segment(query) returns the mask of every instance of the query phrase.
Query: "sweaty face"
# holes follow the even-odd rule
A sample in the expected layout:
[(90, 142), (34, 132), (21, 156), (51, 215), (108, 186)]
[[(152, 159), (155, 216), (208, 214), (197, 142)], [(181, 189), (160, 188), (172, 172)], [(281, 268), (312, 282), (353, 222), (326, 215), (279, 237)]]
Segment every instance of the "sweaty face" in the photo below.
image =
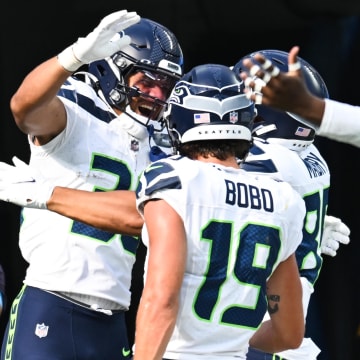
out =
[(157, 120), (165, 105), (165, 103), (175, 83), (175, 79), (166, 75), (145, 70), (143, 71), (139, 71), (129, 76), (128, 81), (129, 86), (137, 89), (136, 96), (132, 96), (130, 100), (130, 108), (136, 113), (149, 118), (153, 120)]

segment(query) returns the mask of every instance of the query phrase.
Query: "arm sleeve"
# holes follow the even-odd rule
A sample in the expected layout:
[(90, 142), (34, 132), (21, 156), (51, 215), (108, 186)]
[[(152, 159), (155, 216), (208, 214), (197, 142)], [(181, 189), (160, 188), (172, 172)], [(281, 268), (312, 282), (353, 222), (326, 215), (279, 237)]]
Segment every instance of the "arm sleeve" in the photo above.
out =
[(317, 133), (317, 135), (326, 137), (330, 139), (360, 147), (360, 106), (355, 106), (328, 99), (325, 99), (325, 110), (321, 125)]

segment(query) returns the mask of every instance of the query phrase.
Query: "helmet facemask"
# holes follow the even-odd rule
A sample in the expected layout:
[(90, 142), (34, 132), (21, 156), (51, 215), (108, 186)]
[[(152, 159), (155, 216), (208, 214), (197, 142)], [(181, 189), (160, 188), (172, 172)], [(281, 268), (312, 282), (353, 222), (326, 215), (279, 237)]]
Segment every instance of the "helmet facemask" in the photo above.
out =
[[(141, 121), (142, 125), (148, 126), (150, 120), (159, 121), (162, 117), (165, 108), (167, 104), (167, 100), (176, 82), (181, 76), (176, 74), (171, 74), (149, 62), (144, 60), (137, 61), (125, 55), (119, 53), (107, 60), (109, 65), (117, 76), (118, 81), (114, 87), (109, 93), (109, 96), (112, 106), (126, 113), (129, 105), (132, 111), (140, 115), (145, 119)], [(158, 87), (162, 92), (161, 97), (156, 97), (150, 94), (153, 87)], [(124, 71), (120, 68), (124, 66)], [(133, 120), (139, 121), (137, 118)]]

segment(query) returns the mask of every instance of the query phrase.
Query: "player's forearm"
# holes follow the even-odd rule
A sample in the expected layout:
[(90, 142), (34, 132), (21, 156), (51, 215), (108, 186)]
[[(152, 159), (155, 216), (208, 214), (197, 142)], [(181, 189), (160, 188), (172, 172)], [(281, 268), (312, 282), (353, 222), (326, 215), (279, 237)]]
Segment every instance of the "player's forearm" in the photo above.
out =
[(61, 187), (55, 187), (51, 197), (47, 203), (48, 210), (52, 211), (103, 230), (118, 233), (135, 236), (140, 236), (143, 221), (135, 206), (136, 198), (134, 192), (120, 190), (108, 192), (92, 192), (72, 189)]
[(294, 336), (294, 340), (286, 336), (286, 334), (277, 332), (275, 328), (272, 324), (271, 320), (263, 322), (260, 327), (251, 338), (249, 343), (251, 347), (269, 353), (275, 353), (290, 349), (294, 349), (300, 346), (301, 342), (297, 341)]
[(161, 295), (158, 302), (155, 298), (153, 302), (148, 302), (142, 297), (137, 315), (136, 326), (135, 351), (133, 360), (141, 360), (145, 359), (150, 360), (162, 360), (165, 350), (174, 328), (177, 311), (177, 306), (170, 306), (160, 307), (162, 302)]
[(302, 286), (300, 280), (295, 254), (293, 254), (285, 260), (279, 263), (279, 264), (267, 282), (267, 288), (268, 310), (271, 320), (264, 321), (254, 334), (250, 340), (250, 346), (268, 353), (275, 353), (290, 349), (294, 349), (300, 346), (304, 336), (305, 326), (302, 298)]
[(298, 114), (307, 120), (317, 127), (319, 127), (321, 124), (325, 109), (325, 100), (314, 96), (310, 96), (312, 97), (309, 97), (309, 101), (305, 102), (304, 106), (302, 106), (302, 108), (297, 111)]
[(265, 352), (272, 353), (278, 352), (285, 349), (281, 349), (274, 344), (274, 340), (277, 338), (274, 339), (274, 334), (272, 331), (271, 320), (266, 320), (268, 321), (264, 321), (252, 337), (249, 342), (250, 347), (260, 350)]

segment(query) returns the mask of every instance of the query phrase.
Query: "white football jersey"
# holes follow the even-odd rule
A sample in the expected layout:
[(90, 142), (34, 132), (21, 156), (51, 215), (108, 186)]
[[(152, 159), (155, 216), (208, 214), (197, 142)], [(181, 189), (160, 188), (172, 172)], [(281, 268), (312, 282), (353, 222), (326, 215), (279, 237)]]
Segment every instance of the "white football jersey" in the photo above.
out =
[[(313, 144), (301, 151), (290, 150), (283, 146), (265, 141), (254, 137), (254, 144), (246, 160), (240, 167), (251, 172), (268, 176), (288, 182), (301, 196), (305, 200), (306, 213), (303, 231), (303, 240), (295, 252), (303, 287), (303, 299), (304, 315), (306, 316), (311, 294), (314, 290), (313, 286), (318, 278), (323, 262), (321, 254), (320, 244), (323, 231), (324, 217), (327, 211), (330, 182), (330, 173), (327, 163)], [(279, 353), (286, 359), (301, 359), (308, 360), (312, 358), (309, 351), (317, 354), (320, 350), (309, 339), (305, 339), (302, 346), (298, 349)]]
[[(59, 93), (67, 112), (67, 126), (58, 136), (44, 146), (35, 146), (29, 138), (31, 156), (30, 163), (32, 167), (36, 167), (44, 177), (59, 186), (91, 191), (124, 190), (135, 190), (140, 173), (149, 163), (149, 143), (148, 134), (145, 127), (131, 120), (138, 128), (136, 138), (125, 131), (122, 121), (126, 121), (126, 115), (122, 114), (119, 118), (101, 101), (91, 88), (82, 82), (70, 78), (64, 85)], [(78, 293), (108, 299), (128, 308), (130, 301), (130, 292), (131, 274), (139, 239), (132, 237), (109, 233), (70, 219), (51, 211), (26, 208), (22, 212), (22, 222), (20, 230), (20, 249), (25, 260), (29, 263), (24, 283), (47, 290)], [(96, 206), (95, 202), (88, 206)]]
[(306, 278), (313, 285), (317, 280), (322, 263), (322, 259), (320, 253), (320, 243), (323, 230), (323, 224), (328, 205), (328, 199), (330, 184), (330, 174), (328, 166), (325, 160), (313, 144), (301, 151), (292, 151), (281, 145), (266, 142), (265, 140), (254, 138), (254, 144), (246, 160), (241, 166), (244, 169), (253, 173), (265, 175), (288, 182), (301, 196), (304, 200), (306, 205), (306, 216), (303, 234), (304, 238), (296, 253), (298, 263), (301, 276)]
[[(175, 328), (163, 358), (193, 360), (201, 358), (209, 360), (231, 357), (245, 359), (249, 339), (260, 325), (267, 308), (266, 295), (266, 282), (278, 264), (294, 252), (301, 240), (301, 232), (305, 210), (304, 202), (289, 184), (258, 176), (254, 176), (242, 170), (209, 163), (191, 160), (185, 157), (174, 156), (155, 162), (144, 171), (137, 194), (137, 205), (140, 213), (146, 200), (162, 198), (183, 218), (187, 237), (187, 262), (180, 297), (180, 306)], [(148, 234), (144, 225), (143, 232), (143, 241), (148, 247)]]

